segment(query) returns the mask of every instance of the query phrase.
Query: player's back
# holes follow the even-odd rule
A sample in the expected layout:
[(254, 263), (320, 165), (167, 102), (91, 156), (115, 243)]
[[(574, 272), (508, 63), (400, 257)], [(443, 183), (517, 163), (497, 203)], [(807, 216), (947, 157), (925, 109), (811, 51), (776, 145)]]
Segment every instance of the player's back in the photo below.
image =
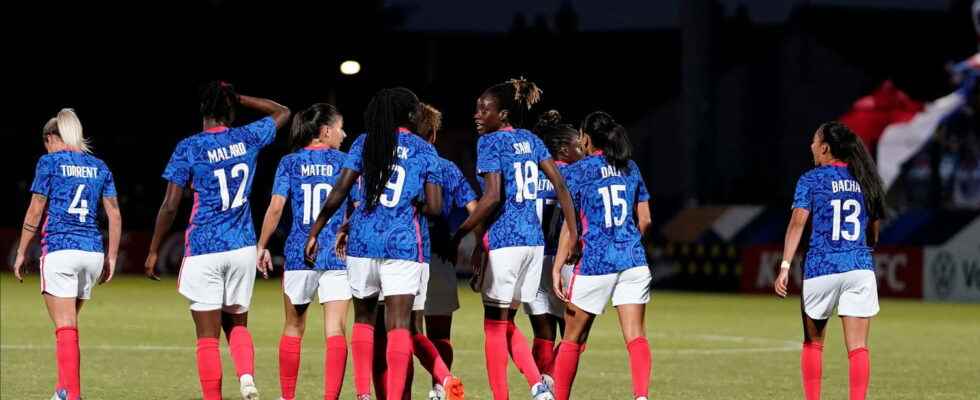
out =
[(32, 192), (45, 195), (48, 201), (47, 212), (43, 227), (42, 244), (47, 251), (70, 249), (97, 252), (103, 252), (103, 245), (97, 219), (101, 197), (115, 197), (116, 193), (112, 175), (105, 163), (91, 154), (79, 151), (64, 150), (44, 155), (39, 159), (34, 183), (31, 188)]
[(849, 172), (846, 164), (832, 164), (814, 168), (806, 173), (800, 178), (794, 198), (794, 208), (804, 208), (810, 210), (812, 221), (812, 230), (808, 255), (805, 271), (805, 278), (831, 273), (845, 272), (854, 269), (872, 269), (870, 249), (866, 242), (868, 219), (864, 196), (859, 183)]
[(610, 164), (600, 152), (574, 163), (566, 169), (566, 179), (574, 202), (582, 217), (583, 241), (585, 246), (579, 273), (586, 275), (595, 275), (619, 272), (626, 269), (647, 264), (641, 241), (641, 234), (635, 222), (636, 205), (650, 198), (636, 164), (630, 160), (626, 169), (621, 170)]
[(274, 139), (276, 124), (270, 116), (249, 124), (238, 127), (217, 127), (188, 137), (179, 143), (163, 175), (165, 179), (181, 186), (189, 186), (194, 192), (194, 205), (188, 230), (188, 255), (222, 252), (255, 245), (255, 235), (248, 201), (256, 167), (256, 160), (260, 150)]
[[(289, 197), (292, 214), (292, 222), (285, 246), (287, 269), (305, 269), (303, 248), (311, 226), (318, 216), (323, 203), (338, 181), (341, 169), (346, 158), (346, 153), (323, 146), (308, 146), (284, 157), (278, 167), (272, 193)], [(336, 237), (336, 233), (345, 216), (346, 199), (339, 211), (331, 218), (318, 238), (321, 243), (333, 243)], [(322, 251), (321, 257), (316, 264), (317, 269), (342, 269), (345, 265), (333, 251)]]
[[(499, 209), (490, 225), (488, 232), (490, 249), (517, 246), (540, 246), (544, 244), (537, 207), (537, 191), (539, 176), (539, 162), (551, 158), (546, 147), (537, 136), (529, 131), (521, 129), (508, 129), (482, 135), (478, 142), (478, 174), (493, 172), (500, 172), (502, 189)], [(480, 177), (481, 186), (485, 186), (482, 176)]]
[[(359, 200), (351, 219), (347, 253), (355, 257), (395, 259), (423, 262), (420, 216), (415, 201), (423, 197), (426, 180), (438, 183), (438, 156), (433, 146), (408, 130), (399, 130), (395, 161), (390, 177), (373, 208), (369, 208), (364, 184), (356, 186), (362, 192), (352, 197)], [(354, 141), (344, 167), (362, 172), (362, 156), (366, 134), (362, 134)]]

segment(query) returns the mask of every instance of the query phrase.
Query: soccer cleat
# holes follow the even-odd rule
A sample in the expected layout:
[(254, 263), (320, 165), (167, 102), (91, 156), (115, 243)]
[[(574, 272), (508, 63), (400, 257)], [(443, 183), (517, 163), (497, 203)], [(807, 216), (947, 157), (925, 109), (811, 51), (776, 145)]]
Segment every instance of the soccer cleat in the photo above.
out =
[(442, 385), (436, 384), (433, 389), (429, 391), (427, 399), (430, 400), (445, 400), (445, 393), (444, 389)]
[(634, 400), (647, 400), (649, 399), (645, 396), (641, 396), (639, 397), (638, 397)]
[(555, 400), (552, 392), (544, 382), (540, 382), (532, 386), (531, 390), (532, 400)]
[(453, 376), (447, 376), (442, 384), (443, 392), (443, 400), (464, 400), (464, 388), (460, 378)]
[(362, 394), (357, 397), (357, 400), (372, 400), (372, 398), (370, 394)]
[(254, 382), (253, 376), (247, 374), (240, 376), (240, 392), (243, 400), (259, 400), (259, 394)]
[(542, 382), (548, 387), (550, 391), (554, 392), (555, 388), (555, 383), (554, 378), (547, 374), (542, 374)]
[(63, 389), (57, 389), (53, 396), (52, 396), (51, 400), (68, 400), (68, 394), (67, 390)]

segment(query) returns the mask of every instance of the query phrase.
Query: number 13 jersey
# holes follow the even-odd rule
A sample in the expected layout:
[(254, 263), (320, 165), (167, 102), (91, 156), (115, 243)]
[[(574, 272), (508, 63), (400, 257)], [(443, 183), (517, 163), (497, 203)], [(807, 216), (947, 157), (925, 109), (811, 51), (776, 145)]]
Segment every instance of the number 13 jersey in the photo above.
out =
[(275, 136), (276, 124), (270, 116), (240, 127), (216, 127), (186, 138), (179, 142), (161, 177), (181, 187), (189, 186), (193, 191), (194, 201), (189, 224), (185, 234), (185, 256), (224, 252), (255, 245), (256, 241), (248, 200), (253, 180), (257, 157), (261, 148), (272, 142)]
[(848, 170), (846, 164), (838, 163), (814, 168), (799, 178), (794, 197), (793, 207), (809, 210), (812, 221), (812, 230), (809, 250), (805, 262), (804, 279), (862, 269), (873, 270), (873, 261), (870, 249), (866, 243), (865, 234), (868, 222), (863, 193), (858, 183)]

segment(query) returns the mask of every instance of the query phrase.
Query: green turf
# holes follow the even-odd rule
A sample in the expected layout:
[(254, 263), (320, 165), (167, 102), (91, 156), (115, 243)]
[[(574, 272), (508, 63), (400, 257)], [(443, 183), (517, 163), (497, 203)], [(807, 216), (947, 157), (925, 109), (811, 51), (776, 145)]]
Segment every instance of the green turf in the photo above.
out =
[[(802, 399), (798, 373), (799, 313), (797, 299), (779, 301), (771, 297), (664, 292), (655, 294), (648, 312), (647, 326), (653, 350), (652, 398), (659, 399)], [(196, 399), (199, 393), (194, 357), (195, 333), (184, 300), (176, 293), (174, 279), (154, 282), (134, 277), (121, 277), (107, 286), (98, 287), (81, 315), (83, 392), (90, 399)], [(881, 313), (872, 324), (871, 354), (872, 362), (871, 399), (980, 399), (980, 306), (884, 300)], [(41, 301), (36, 274), (20, 285), (8, 274), (0, 274), (0, 399), (47, 399), (52, 392), (55, 376), (52, 326)], [(605, 313), (597, 320), (572, 393), (577, 399), (629, 399), (631, 390), (627, 359), (614, 311)], [(283, 319), (278, 281), (259, 281), (254, 298), (249, 325), (256, 344), (257, 382), (264, 399), (279, 398), (276, 348)], [(482, 314), (478, 296), (467, 290), (461, 292), (463, 309), (455, 314), (454, 339), (456, 350), (455, 373), (462, 377), (470, 399), (489, 399), (482, 352)], [(298, 390), (299, 399), (322, 397), (322, 333), (320, 313), (315, 312), (308, 323)], [(824, 359), (824, 398), (846, 399), (847, 364), (839, 322), (831, 321)], [(237, 386), (230, 358), (223, 344), (224, 386), (226, 398), (237, 399)], [(512, 398), (527, 398), (527, 387), (513, 366), (509, 367)], [(413, 398), (423, 398), (428, 389), (424, 371), (417, 365)], [(342, 399), (352, 398), (352, 368), (348, 366)], [(531, 334), (523, 314), (519, 316), (522, 331)]]

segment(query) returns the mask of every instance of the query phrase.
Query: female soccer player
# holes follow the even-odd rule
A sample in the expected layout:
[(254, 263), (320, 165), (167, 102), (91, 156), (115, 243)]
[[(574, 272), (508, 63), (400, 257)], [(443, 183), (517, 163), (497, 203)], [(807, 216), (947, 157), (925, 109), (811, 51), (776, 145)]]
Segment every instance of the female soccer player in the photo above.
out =
[(611, 299), (618, 312), (621, 328), (629, 355), (635, 399), (647, 399), (651, 360), (644, 324), (645, 306), (649, 299), (651, 275), (645, 255), (642, 239), (650, 224), (649, 195), (637, 166), (630, 158), (631, 148), (626, 131), (608, 114), (600, 111), (588, 115), (582, 123), (584, 146), (590, 155), (565, 169), (570, 191), (582, 218), (582, 255), (565, 290), (559, 286), (561, 270), (576, 244), (573, 235), (566, 231), (562, 233), (552, 269), (554, 293), (566, 303), (564, 336), (558, 350), (555, 368), (556, 397), (560, 400), (568, 400), (580, 356), (593, 321)]
[[(52, 400), (80, 400), (80, 355), (77, 322), (82, 305), (90, 298), (93, 284), (109, 282), (113, 276), (121, 232), (121, 216), (112, 174), (104, 162), (92, 155), (88, 142), (83, 136), (82, 126), (74, 111), (66, 107), (46, 123), (42, 131), (42, 139), (48, 153), (39, 159), (31, 189), (33, 193), (25, 218), (13, 267), (16, 278), (22, 281), (21, 270), (28, 247), (40, 224), (42, 253), (40, 260), (41, 290), (48, 312), (55, 326), (58, 379)], [(109, 222), (109, 235), (108, 246), (104, 247), (97, 221), (100, 198)], [(43, 226), (40, 221), (43, 212), (44, 218)]]
[[(229, 83), (212, 81), (202, 92), (201, 109), (204, 131), (179, 142), (162, 176), (169, 182), (162, 205), (158, 213), (145, 267), (147, 277), (156, 278), (154, 270), (161, 241), (171, 226), (186, 187), (193, 191), (194, 203), (185, 237), (185, 252), (178, 280), (178, 291), (189, 300), (197, 336), (197, 364), (204, 400), (220, 399), (222, 373), (218, 338), (224, 328), (239, 380), (242, 397), (249, 400), (259, 398), (254, 382), (254, 349), (251, 336), (246, 326), (256, 269), (257, 257), (255, 237), (248, 200), (259, 150), (273, 141), (276, 131), (289, 120), (290, 110), (270, 100), (237, 94)], [(239, 104), (269, 116), (240, 127), (228, 127), (235, 120), (235, 109)]]
[[(524, 304), (524, 308), (529, 317), (534, 336), (532, 352), (535, 362), (549, 388), (554, 386), (553, 372), (555, 352), (555, 341), (559, 331), (564, 329), (564, 303), (554, 295), (551, 270), (563, 221), (561, 210), (557, 205), (553, 184), (545, 177), (539, 175), (538, 184), (537, 205), (545, 240), (544, 258), (539, 287), (533, 300)], [(559, 172), (563, 174), (568, 165), (577, 161), (584, 157), (580, 141), (580, 132), (571, 125), (563, 123), (560, 113), (554, 109), (540, 115), (533, 131), (542, 139), (553, 156)], [(572, 267), (571, 260), (563, 267), (562, 276), (566, 278), (571, 276)]]
[(801, 177), (795, 191), (792, 216), (786, 234), (780, 273), (774, 283), (775, 293), (781, 297), (786, 297), (790, 262), (796, 253), (808, 216), (813, 215), (811, 239), (804, 267), (802, 310), (804, 340), (801, 357), (802, 380), (806, 400), (815, 400), (820, 398), (822, 367), (822, 353), (826, 324), (835, 307), (841, 317), (850, 366), (850, 400), (862, 400), (866, 397), (870, 366), (867, 344), (870, 320), (879, 310), (872, 249), (878, 241), (879, 222), (885, 215), (884, 194), (876, 166), (860, 139), (844, 125), (837, 122), (829, 122), (820, 126), (814, 134), (810, 148), (816, 167)]
[(458, 229), (452, 242), (456, 249), (464, 236), (482, 223), (489, 227), (485, 239), (489, 249), (489, 265), (484, 272), (483, 290), (486, 367), (494, 399), (508, 399), (507, 364), (509, 353), (525, 377), (536, 400), (552, 399), (551, 390), (543, 382), (525, 337), (513, 322), (518, 304), (533, 301), (539, 285), (543, 254), (544, 240), (536, 208), (538, 173), (542, 170), (553, 184), (570, 232), (575, 237), (574, 210), (564, 181), (543, 142), (530, 131), (515, 128), (523, 123), (524, 115), (540, 98), (540, 91), (535, 84), (523, 79), (515, 79), (490, 87), (478, 99), (474, 119), (479, 133), (477, 171), (483, 190), (475, 210)]
[[(267, 245), (280, 220), (286, 200), (291, 199), (292, 223), (284, 250), (286, 259), (283, 278), (285, 324), (279, 345), (280, 384), (283, 400), (294, 400), (301, 353), (301, 342), (305, 329), (306, 311), (315, 293), (323, 306), (326, 355), (324, 366), (324, 399), (335, 399), (339, 397), (346, 366), (347, 352), (345, 336), (346, 315), (351, 297), (345, 262), (329, 247), (321, 249), (314, 264), (308, 265), (304, 262), (303, 249), (310, 225), (316, 218), (322, 203), (337, 182), (346, 154), (338, 150), (345, 136), (342, 116), (334, 106), (319, 102), (298, 113), (292, 121), (291, 137), (295, 152), (284, 157), (277, 168), (270, 203), (266, 213), (258, 243), (258, 268), (266, 278), (273, 267)], [(328, 223), (318, 239), (322, 242), (332, 244), (345, 215), (337, 213)]]
[[(380, 90), (372, 99), (365, 111), (366, 134), (360, 135), (353, 143), (337, 184), (329, 195), (307, 238), (304, 255), (309, 263), (317, 257), (318, 235), (349, 194), (355, 180), (363, 176), (360, 199), (351, 217), (347, 237), (346, 256), (355, 312), (355, 322), (351, 339), (354, 363), (357, 398), (370, 398), (373, 349), (373, 324), (379, 295), (384, 296), (387, 345), (386, 357), (388, 370), (386, 386), (388, 399), (401, 399), (413, 350), (411, 334), (411, 313), (415, 295), (419, 293), (424, 265), (419, 211), (429, 215), (438, 215), (442, 206), (442, 197), (437, 174), (438, 156), (433, 146), (413, 133), (420, 111), (418, 98), (407, 88), (395, 88)], [(418, 208), (415, 202), (424, 195), (424, 204)], [(323, 243), (331, 249), (335, 243)]]

